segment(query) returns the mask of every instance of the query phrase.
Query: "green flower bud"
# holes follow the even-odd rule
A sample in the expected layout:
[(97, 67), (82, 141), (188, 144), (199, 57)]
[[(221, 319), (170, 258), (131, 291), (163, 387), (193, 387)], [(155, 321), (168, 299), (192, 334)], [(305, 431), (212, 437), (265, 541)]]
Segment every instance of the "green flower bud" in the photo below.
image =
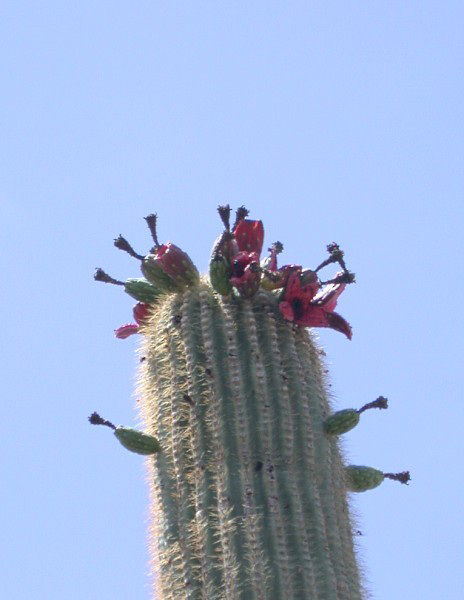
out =
[(378, 486), (383, 482), (385, 475), (380, 471), (374, 468), (365, 466), (355, 466), (351, 465), (345, 468), (346, 481), (348, 489), (353, 492), (361, 492), (376, 488)]
[(324, 422), (324, 431), (329, 435), (339, 435), (347, 432), (354, 428), (359, 423), (360, 415), (358, 411), (352, 408), (341, 410), (329, 416)]
[(161, 450), (158, 440), (152, 436), (135, 429), (123, 426), (119, 426), (114, 429), (115, 436), (124, 447), (132, 452), (143, 455), (149, 455), (154, 454)]
[(227, 261), (225, 257), (218, 255), (212, 258), (209, 265), (209, 273), (211, 285), (215, 291), (224, 296), (229, 295), (232, 291), (232, 286), (229, 280), (229, 273), (230, 269)]
[(138, 301), (148, 304), (152, 304), (158, 299), (161, 294), (160, 290), (155, 286), (153, 284), (142, 278), (130, 278), (125, 283), (125, 292)]

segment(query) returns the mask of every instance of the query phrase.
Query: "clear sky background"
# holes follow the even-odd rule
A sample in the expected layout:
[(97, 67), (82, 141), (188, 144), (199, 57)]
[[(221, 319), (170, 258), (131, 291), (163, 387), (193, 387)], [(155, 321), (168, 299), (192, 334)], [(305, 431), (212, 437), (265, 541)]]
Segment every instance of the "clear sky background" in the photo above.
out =
[(391, 471), (411, 470), (412, 480), (408, 487), (389, 481), (372, 491), (352, 497), (360, 532), (357, 541), (367, 583), (374, 599), (463, 599), (463, 300), (463, 39), (464, 6), (461, 2), (157, 1), (3, 2), (0, 10), (0, 210), (2, 279), (1, 474), (1, 597), (17, 600), (149, 600), (151, 596), (147, 544), (148, 498), (144, 458), (125, 452), (107, 429), (91, 427), (86, 418), (94, 409), (115, 423), (137, 424), (134, 390), (137, 339), (116, 340), (112, 330), (131, 319), (132, 300), (119, 289), (93, 282), (94, 267), (101, 266), (118, 279), (138, 275), (138, 263), (112, 246), (113, 238), (122, 232), (141, 253), (151, 246), (143, 216), (158, 212), (160, 237), (182, 246), (205, 272), (212, 244), (221, 227), (215, 211), (217, 204), (245, 205), (265, 223), (267, 245), (279, 238), (286, 246), (282, 260), (313, 267), (325, 257), (325, 244), (337, 240), (358, 280), (341, 297), (337, 310), (353, 324), (353, 341), (330, 329), (317, 332), (327, 354), (335, 407), (358, 407), (382, 394), (389, 398), (390, 410), (365, 413), (360, 426), (345, 436), (347, 461)]

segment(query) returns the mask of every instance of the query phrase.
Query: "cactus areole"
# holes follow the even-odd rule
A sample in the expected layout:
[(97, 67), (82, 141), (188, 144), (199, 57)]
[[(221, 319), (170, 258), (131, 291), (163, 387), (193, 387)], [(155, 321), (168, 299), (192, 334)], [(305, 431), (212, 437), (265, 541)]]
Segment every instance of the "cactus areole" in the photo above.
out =
[[(371, 489), (387, 478), (408, 482), (409, 473), (385, 474), (369, 467), (345, 466), (338, 445), (338, 436), (358, 424), (360, 412), (370, 407), (387, 408), (383, 396), (359, 410), (349, 409), (333, 414), (328, 403), (321, 353), (307, 328), (328, 327), (351, 339), (352, 331), (347, 321), (333, 310), (342, 291), (355, 280), (337, 243), (328, 245), (329, 257), (312, 270), (299, 265), (277, 266), (277, 256), (284, 249), (280, 242), (273, 243), (266, 258), (261, 257), (265, 230), (261, 221), (247, 219), (248, 211), (240, 206), (231, 226), (229, 205), (218, 209), (224, 227), (213, 247), (208, 276), (201, 277), (188, 255), (173, 243), (158, 243), (155, 214), (145, 217), (155, 245), (145, 256), (137, 254), (121, 235), (114, 244), (140, 261), (143, 278), (136, 277), (123, 282), (114, 279), (98, 268), (95, 279), (121, 286), (138, 301), (133, 311), (135, 321), (115, 330), (120, 339), (136, 334), (141, 336), (139, 395), (145, 432), (114, 426), (94, 412), (89, 422), (108, 425), (127, 449), (148, 455), (153, 509), (150, 537), (157, 600), (358, 600), (364, 597), (353, 545), (353, 533), (346, 493)], [(334, 262), (340, 267), (336, 274), (323, 283), (318, 272)]]

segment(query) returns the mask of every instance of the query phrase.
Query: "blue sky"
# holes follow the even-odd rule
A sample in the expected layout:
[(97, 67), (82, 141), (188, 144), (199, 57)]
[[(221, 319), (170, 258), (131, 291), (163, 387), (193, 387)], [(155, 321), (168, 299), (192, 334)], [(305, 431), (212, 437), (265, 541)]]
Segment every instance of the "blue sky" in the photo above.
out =
[(131, 299), (117, 289), (93, 282), (94, 267), (100, 266), (119, 279), (138, 275), (138, 264), (111, 245), (120, 232), (142, 253), (150, 243), (143, 216), (158, 212), (160, 237), (181, 245), (204, 272), (220, 224), (214, 209), (219, 204), (244, 205), (265, 224), (267, 244), (279, 239), (285, 244), (284, 260), (314, 267), (324, 256), (326, 243), (338, 241), (358, 281), (341, 296), (338, 310), (354, 327), (352, 342), (333, 331), (318, 331), (330, 369), (331, 391), (336, 408), (358, 407), (382, 394), (389, 398), (390, 410), (364, 413), (361, 425), (344, 437), (347, 460), (388, 471), (411, 470), (412, 483), (407, 487), (388, 481), (375, 490), (352, 498), (362, 534), (357, 540), (367, 584), (375, 600), (463, 598), (462, 437), (463, 241), (463, 4), (456, 2), (50, 2), (4, 1), (0, 13), (2, 92), (0, 96), (0, 238), (3, 274), (1, 471), (2, 559), (0, 569), (3, 595), (16, 600), (114, 600), (151, 598), (147, 545), (148, 497), (143, 458), (124, 452), (108, 431), (90, 427), (85, 419), (94, 409), (115, 423), (137, 424), (134, 390), (137, 339), (114, 340), (113, 329), (131, 318)]

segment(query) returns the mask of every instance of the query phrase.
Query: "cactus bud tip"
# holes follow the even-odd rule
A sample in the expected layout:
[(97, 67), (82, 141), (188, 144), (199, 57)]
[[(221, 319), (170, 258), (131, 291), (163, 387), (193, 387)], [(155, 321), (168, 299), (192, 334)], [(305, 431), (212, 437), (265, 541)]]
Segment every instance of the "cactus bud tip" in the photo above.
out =
[(391, 473), (384, 473), (384, 477), (388, 478), (392, 480), (398, 481), (403, 484), (408, 484), (411, 479), (409, 471), (402, 471), (404, 472), (396, 473), (397, 474)]
[(96, 270), (94, 274), (94, 280), (106, 283), (110, 283), (116, 285), (124, 285), (124, 282), (115, 279), (106, 273), (103, 269), (99, 268), (96, 268)]
[(98, 413), (94, 411), (88, 418), (88, 420), (91, 424), (96, 425), (104, 425), (109, 427), (114, 430), (116, 429), (115, 425), (109, 421), (102, 418)]
[(143, 256), (135, 252), (134, 250), (127, 240), (120, 234), (114, 241), (115, 247), (126, 252), (131, 256), (139, 260), (143, 260), (144, 258)]
[(155, 244), (155, 249), (159, 248), (160, 246), (157, 235), (157, 231), (156, 227), (157, 221), (157, 214), (153, 213), (146, 216), (145, 219), (149, 228), (152, 238)]
[(221, 219), (221, 220), (224, 225), (226, 231), (230, 231), (230, 217), (231, 209), (229, 205), (228, 204), (226, 205), (222, 205), (218, 206), (217, 210)]

